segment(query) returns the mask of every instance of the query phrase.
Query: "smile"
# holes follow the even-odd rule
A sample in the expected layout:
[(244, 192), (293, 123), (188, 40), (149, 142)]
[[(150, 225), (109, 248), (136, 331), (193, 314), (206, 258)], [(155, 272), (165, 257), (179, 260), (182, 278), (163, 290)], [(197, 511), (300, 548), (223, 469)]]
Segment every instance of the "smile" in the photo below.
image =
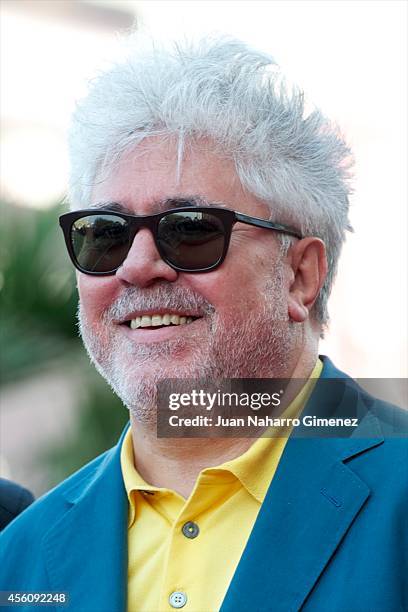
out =
[(198, 318), (196, 317), (166, 313), (164, 314), (141, 315), (126, 321), (127, 326), (132, 329), (145, 328), (151, 328), (186, 325), (191, 323)]

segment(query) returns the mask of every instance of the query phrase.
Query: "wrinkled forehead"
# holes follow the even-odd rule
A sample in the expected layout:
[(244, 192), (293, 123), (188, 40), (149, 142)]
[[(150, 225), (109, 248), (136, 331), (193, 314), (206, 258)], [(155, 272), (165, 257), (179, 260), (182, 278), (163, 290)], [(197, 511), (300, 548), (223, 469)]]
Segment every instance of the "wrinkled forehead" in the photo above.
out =
[[(154, 214), (173, 209), (188, 207), (198, 207), (202, 208), (216, 205), (218, 207), (226, 207), (225, 202), (211, 202), (199, 195), (189, 195), (181, 193), (170, 198), (168, 198), (153, 200), (149, 203), (150, 214)], [(111, 200), (95, 200), (90, 207), (96, 210), (107, 210), (121, 213), (125, 213), (133, 214), (131, 208), (126, 206), (125, 202), (119, 202)]]
[(98, 176), (91, 197), (90, 206), (105, 206), (110, 203), (115, 203), (123, 209), (135, 214), (151, 214), (176, 206), (179, 201), (185, 205), (215, 205), (225, 206), (245, 213), (263, 216), (268, 216), (269, 210), (266, 204), (260, 201), (244, 189), (237, 174), (233, 160), (211, 148), (208, 143), (188, 144), (181, 153), (177, 141), (172, 140), (162, 141), (155, 139), (148, 139), (135, 149), (123, 154), (120, 160)]

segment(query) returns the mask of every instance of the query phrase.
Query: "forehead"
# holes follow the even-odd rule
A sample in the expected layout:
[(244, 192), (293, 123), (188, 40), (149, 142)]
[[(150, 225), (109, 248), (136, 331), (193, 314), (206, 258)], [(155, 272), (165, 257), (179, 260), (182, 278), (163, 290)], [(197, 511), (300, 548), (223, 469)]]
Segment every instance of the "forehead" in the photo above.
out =
[(127, 152), (105, 178), (99, 179), (92, 193), (91, 205), (106, 204), (113, 202), (118, 203), (130, 212), (136, 214), (151, 214), (158, 211), (167, 200), (193, 198), (211, 203), (218, 203), (239, 211), (267, 217), (268, 207), (246, 191), (242, 186), (235, 169), (234, 162), (213, 151), (207, 143), (188, 146), (179, 161), (177, 144), (173, 141), (160, 142), (154, 139), (150, 139), (140, 145), (133, 151)]

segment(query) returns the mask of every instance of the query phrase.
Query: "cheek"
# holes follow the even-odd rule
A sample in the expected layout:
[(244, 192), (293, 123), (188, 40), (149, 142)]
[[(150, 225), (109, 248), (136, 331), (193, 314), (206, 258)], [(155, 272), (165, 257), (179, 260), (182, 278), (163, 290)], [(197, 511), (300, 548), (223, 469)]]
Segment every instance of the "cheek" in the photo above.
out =
[(80, 301), (83, 311), (89, 322), (98, 321), (106, 310), (112, 303), (116, 297), (118, 292), (118, 283), (115, 277), (93, 277), (78, 273), (77, 279)]
[(287, 287), (286, 266), (279, 264), (279, 255), (268, 243), (267, 248), (261, 243), (257, 245), (253, 243), (246, 245), (245, 252), (248, 257), (242, 257), (242, 248), (239, 256), (234, 257), (235, 253), (231, 252), (232, 257), (226, 259), (223, 265), (213, 272), (201, 275), (190, 275), (190, 286), (214, 305), (218, 314), (224, 318), (233, 321), (243, 317), (247, 317), (249, 312), (256, 311), (265, 305), (265, 299), (274, 301), (282, 316), (287, 309)]
[(257, 274), (248, 262), (240, 264), (229, 265), (226, 261), (219, 269), (205, 274), (189, 275), (188, 284), (190, 288), (201, 295), (214, 306), (218, 314), (222, 314), (231, 313), (233, 316), (240, 312), (246, 311), (254, 306), (259, 298), (261, 283), (263, 277), (259, 273), (259, 267)]

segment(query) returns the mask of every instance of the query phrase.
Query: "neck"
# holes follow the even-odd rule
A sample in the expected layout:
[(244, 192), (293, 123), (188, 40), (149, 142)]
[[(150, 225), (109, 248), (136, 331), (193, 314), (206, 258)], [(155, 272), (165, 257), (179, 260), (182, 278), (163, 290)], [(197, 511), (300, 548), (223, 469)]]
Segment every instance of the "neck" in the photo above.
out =
[[(154, 486), (172, 489), (186, 498), (190, 495), (200, 471), (208, 467), (213, 467), (235, 458), (244, 453), (257, 440), (253, 438), (157, 438), (156, 429), (137, 420), (131, 415), (131, 420), (135, 467), (144, 480)], [(284, 378), (305, 379), (309, 378), (317, 360), (317, 345), (316, 350), (300, 357)]]

